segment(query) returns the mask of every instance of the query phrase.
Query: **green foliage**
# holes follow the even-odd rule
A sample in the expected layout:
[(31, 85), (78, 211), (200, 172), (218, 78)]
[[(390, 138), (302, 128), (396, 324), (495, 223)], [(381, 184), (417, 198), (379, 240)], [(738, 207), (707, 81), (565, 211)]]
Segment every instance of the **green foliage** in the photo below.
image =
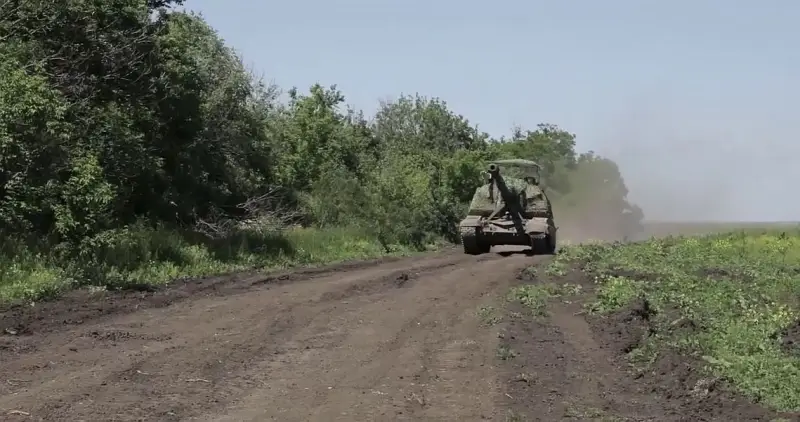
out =
[(33, 252), (32, 248), (6, 241), (0, 259), (0, 302), (18, 299), (35, 300), (51, 297), (79, 284), (87, 284), (112, 289), (140, 288), (146, 285), (156, 285), (184, 277), (197, 277), (258, 268), (283, 268), (368, 258), (385, 255), (407, 255), (416, 251), (403, 245), (391, 245), (389, 251), (369, 232), (356, 228), (295, 228), (278, 233), (257, 228), (242, 230), (226, 239), (210, 240), (172, 230), (135, 225), (130, 227), (105, 231), (82, 241), (78, 253), (80, 257), (65, 264), (53, 255)]
[[(525, 284), (512, 288), (508, 295), (508, 300), (519, 302), (532, 312), (536, 316), (543, 316), (547, 314), (546, 308), (548, 303), (551, 299), (563, 296), (571, 296), (579, 293), (581, 289), (580, 285), (547, 283), (539, 283), (537, 284)], [(525, 271), (535, 271), (532, 266)]]
[[(441, 239), (457, 241), (456, 228), (476, 188), (483, 183), (486, 160), (503, 157), (528, 158), (542, 163), (547, 185), (572, 208), (585, 205), (573, 186), (599, 172), (575, 152), (575, 136), (547, 123), (532, 131), (516, 130), (510, 139), (492, 140), (439, 99), (408, 95), (382, 104), (372, 119), (346, 106), (344, 94), (336, 88), (315, 84), (306, 92), (290, 88), (287, 101), (280, 101), (280, 91), (249, 74), (239, 57), (200, 16), (170, 9), (182, 1), (158, 0), (67, 1), (57, 2), (11, 0), (0, 4), (0, 228), (5, 244), (3, 281), (15, 294), (30, 297), (78, 284), (126, 285), (255, 265), (278, 265), (274, 253), (292, 243), (289, 226), (346, 236), (330, 244), (368, 241), (380, 246), (372, 252), (385, 253), (403, 249), (423, 249)], [(624, 184), (618, 172), (609, 171), (617, 190), (606, 191), (620, 210), (626, 206)], [(326, 251), (307, 255), (292, 249), (290, 262), (309, 262), (333, 256)], [(265, 224), (262, 234), (246, 233), (253, 224)], [(360, 256), (360, 250), (343, 248)]]
[(730, 381), (745, 393), (780, 410), (800, 410), (800, 352), (786, 348), (782, 337), (797, 323), (800, 316), (800, 278), (796, 269), (800, 266), (800, 231), (779, 232), (750, 230), (697, 237), (675, 237), (623, 245), (602, 244), (570, 247), (557, 259), (563, 262), (582, 261), (597, 278), (599, 285), (598, 299), (591, 307), (595, 312), (608, 313), (627, 305), (635, 298), (644, 297), (657, 312), (655, 319), (659, 334), (642, 346), (653, 351), (668, 346), (700, 357), (707, 362), (710, 371)]
[(501, 139), (499, 143), (493, 145), (496, 153), (501, 158), (530, 158), (539, 164), (550, 188), (557, 192), (567, 192), (570, 188), (570, 183), (567, 173), (575, 167), (577, 158), (575, 150), (575, 135), (563, 130), (556, 125), (543, 123), (538, 125), (537, 130), (533, 131), (515, 128), (512, 137), (508, 139)]

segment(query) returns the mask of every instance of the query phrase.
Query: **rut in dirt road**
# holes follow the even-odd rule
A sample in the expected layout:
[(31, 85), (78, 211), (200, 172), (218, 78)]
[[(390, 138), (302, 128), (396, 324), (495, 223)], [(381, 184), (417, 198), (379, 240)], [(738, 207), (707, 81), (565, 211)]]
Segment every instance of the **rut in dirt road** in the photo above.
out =
[[(143, 293), (139, 309), (128, 299), (124, 306), (98, 307), (96, 317), (85, 306), (79, 309), (82, 321), (74, 321), (53, 310), (44, 320), (19, 312), (13, 316), (25, 335), (2, 337), (0, 360), (0, 408), (7, 417), (23, 420), (206, 420), (210, 421), (401, 420), (502, 420), (505, 409), (496, 407), (502, 390), (495, 368), (498, 334), (482, 325), (475, 311), (503, 296), (520, 269), (549, 258), (491, 253), (478, 258), (451, 252), (351, 268), (343, 272), (322, 272), (284, 283), (263, 283), (244, 277), (241, 289), (233, 285), (212, 286), (202, 295), (173, 298), (154, 307)], [(24, 412), (30, 416), (10, 416), (10, 411)]]
[(504, 365), (506, 384), (505, 406), (519, 421), (672, 421), (674, 413), (663, 405), (662, 399), (638, 385), (624, 367), (615, 362), (613, 353), (600, 345), (592, 329), (583, 316), (582, 302), (578, 297), (576, 301), (555, 301), (548, 306), (547, 315), (531, 318), (520, 305), (511, 308), (519, 316), (508, 324), (503, 334), (503, 346), (513, 351), (515, 357)]
[(499, 329), (502, 338), (499, 346), (507, 357), (498, 367), (498, 377), (504, 380), (504, 394), (496, 407), (508, 409), (507, 421), (521, 421), (693, 422), (706, 421), (800, 421), (800, 414), (776, 412), (742, 395), (724, 381), (705, 370), (701, 360), (678, 349), (663, 348), (648, 356), (648, 364), (640, 361), (633, 366), (629, 354), (646, 343), (646, 337), (657, 334), (661, 328), (651, 324), (658, 312), (642, 297), (613, 312), (606, 314), (592, 314), (584, 306), (596, 301), (596, 280), (577, 266), (555, 277), (541, 271), (525, 272), (521, 290), (527, 294), (549, 292), (544, 301), (535, 301), (526, 306), (519, 302), (511, 302), (506, 310), (507, 320)]

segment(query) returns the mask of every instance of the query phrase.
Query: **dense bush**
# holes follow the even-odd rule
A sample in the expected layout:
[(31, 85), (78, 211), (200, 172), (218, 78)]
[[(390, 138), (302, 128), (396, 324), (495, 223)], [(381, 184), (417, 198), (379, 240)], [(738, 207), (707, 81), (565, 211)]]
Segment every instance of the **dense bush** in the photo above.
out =
[[(605, 208), (604, 214), (618, 219), (628, 205), (624, 183), (614, 162), (592, 155), (575, 153), (575, 136), (553, 125), (540, 125), (535, 131), (516, 130), (509, 139), (494, 140), (451, 111), (444, 101), (408, 95), (383, 105), (372, 119), (345, 106), (345, 96), (335, 87), (312, 86), (306, 94), (291, 88), (287, 101), (280, 101), (281, 91), (251, 76), (235, 53), (200, 16), (171, 10), (176, 0), (61, 1), (9, 0), (0, 4), (0, 229), (4, 240), (0, 285), (15, 286), (12, 296), (41, 294), (65, 283), (121, 284), (259, 265), (326, 260), (336, 256), (308, 256), (320, 240), (372, 244), (338, 251), (418, 249), (438, 239), (455, 240), (455, 226), (481, 177), (482, 164), (488, 159), (514, 156), (540, 161), (558, 213), (581, 209), (589, 201)], [(341, 237), (286, 235), (286, 226), (339, 233)], [(302, 247), (286, 239), (318, 239)], [(628, 218), (635, 223), (642, 219), (638, 209)]]

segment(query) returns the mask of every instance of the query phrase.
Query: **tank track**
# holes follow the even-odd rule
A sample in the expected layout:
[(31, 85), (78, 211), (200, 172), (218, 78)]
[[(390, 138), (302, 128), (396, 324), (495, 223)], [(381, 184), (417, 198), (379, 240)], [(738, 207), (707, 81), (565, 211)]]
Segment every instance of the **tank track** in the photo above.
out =
[(465, 254), (476, 255), (489, 252), (491, 246), (485, 242), (481, 242), (477, 235), (476, 229), (473, 227), (460, 227), (460, 233), (461, 241), (463, 248)]
[(551, 240), (549, 236), (543, 233), (539, 234), (533, 235), (530, 236), (531, 244), (534, 254), (546, 254), (550, 255), (555, 254), (555, 248), (556, 250), (555, 242)]

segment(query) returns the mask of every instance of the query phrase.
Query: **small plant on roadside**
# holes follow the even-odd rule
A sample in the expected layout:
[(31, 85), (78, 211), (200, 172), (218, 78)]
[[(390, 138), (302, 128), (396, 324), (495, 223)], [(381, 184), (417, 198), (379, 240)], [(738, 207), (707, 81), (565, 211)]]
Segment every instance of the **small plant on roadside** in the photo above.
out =
[(564, 276), (567, 274), (568, 270), (567, 264), (563, 260), (555, 259), (549, 263), (545, 271), (548, 276)]
[(600, 281), (601, 287), (598, 292), (596, 301), (588, 305), (588, 310), (591, 312), (606, 313), (614, 311), (627, 305), (634, 299), (643, 293), (644, 283), (622, 277), (606, 276)]
[(477, 312), (477, 316), (483, 324), (491, 326), (501, 322), (502, 318), (498, 311), (494, 307), (490, 306), (481, 306)]
[(565, 296), (572, 296), (579, 295), (583, 290), (583, 286), (576, 284), (570, 283), (566, 283), (560, 286), (560, 290), (561, 294)]
[(535, 279), (537, 275), (537, 268), (533, 266), (529, 266), (531, 267), (527, 267), (522, 270), (522, 276), (531, 279)]
[(510, 346), (505, 345), (501, 345), (499, 346), (498, 347), (497, 354), (498, 358), (504, 361), (507, 360), (511, 359), (517, 356), (517, 352), (516, 352), (510, 348)]
[(637, 370), (641, 371), (645, 371), (652, 367), (652, 365), (656, 362), (659, 355), (659, 338), (651, 336), (642, 343), (632, 349), (627, 356), (631, 365)]
[(511, 289), (507, 297), (509, 301), (514, 301), (520, 303), (532, 312), (536, 316), (543, 316), (547, 315), (546, 308), (549, 300), (554, 298), (579, 294), (582, 290), (582, 286), (574, 284), (568, 283), (561, 285), (553, 283), (538, 283), (518, 286)]
[(509, 292), (508, 299), (512, 301), (517, 301), (527, 308), (531, 310), (534, 315), (538, 316), (542, 316), (546, 315), (546, 306), (549, 299), (557, 295), (559, 290), (557, 285), (550, 283), (545, 284), (529, 284), (515, 287)]

